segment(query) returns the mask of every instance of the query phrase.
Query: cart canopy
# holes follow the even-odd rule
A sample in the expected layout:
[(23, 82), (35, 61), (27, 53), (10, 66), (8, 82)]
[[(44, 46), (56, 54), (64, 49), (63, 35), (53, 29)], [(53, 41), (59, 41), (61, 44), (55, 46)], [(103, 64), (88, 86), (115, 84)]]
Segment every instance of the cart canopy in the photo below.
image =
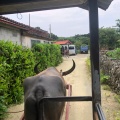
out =
[[(88, 8), (88, 0), (0, 0), (0, 15), (4, 14), (19, 13), (25, 12), (36, 11), (44, 10), (55, 9), (61, 8), (74, 7), (79, 7), (87, 10)], [(109, 6), (113, 0), (98, 0), (98, 7), (104, 10), (106, 10)]]

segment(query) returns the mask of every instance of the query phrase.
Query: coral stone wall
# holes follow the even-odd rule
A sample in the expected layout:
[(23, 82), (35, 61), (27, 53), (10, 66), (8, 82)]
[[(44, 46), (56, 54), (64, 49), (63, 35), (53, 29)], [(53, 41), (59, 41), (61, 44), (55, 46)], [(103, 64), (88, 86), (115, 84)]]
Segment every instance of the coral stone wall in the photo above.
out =
[(112, 90), (116, 92), (118, 94), (120, 94), (120, 60), (113, 59), (108, 57), (108, 55), (107, 57), (105, 53), (107, 52), (100, 52), (100, 68), (102, 69), (103, 73), (110, 76), (109, 81), (108, 79), (108, 84), (111, 86)]

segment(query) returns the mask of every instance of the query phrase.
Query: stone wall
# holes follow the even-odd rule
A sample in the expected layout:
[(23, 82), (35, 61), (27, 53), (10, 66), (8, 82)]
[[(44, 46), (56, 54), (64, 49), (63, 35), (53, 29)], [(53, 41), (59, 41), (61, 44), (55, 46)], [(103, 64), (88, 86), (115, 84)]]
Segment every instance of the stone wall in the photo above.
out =
[(100, 68), (102, 69), (103, 73), (110, 76), (109, 80), (108, 81), (109, 86), (111, 86), (112, 90), (118, 94), (120, 94), (120, 60), (117, 60), (109, 58), (105, 53), (107, 52), (101, 52), (100, 55)]

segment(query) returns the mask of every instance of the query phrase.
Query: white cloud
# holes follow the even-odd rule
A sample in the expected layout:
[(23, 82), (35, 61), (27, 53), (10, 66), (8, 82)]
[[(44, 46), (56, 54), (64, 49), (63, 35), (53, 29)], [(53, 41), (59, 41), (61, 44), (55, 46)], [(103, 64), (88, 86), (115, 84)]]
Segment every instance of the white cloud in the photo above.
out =
[(99, 24), (100, 22), (99, 26), (102, 27), (102, 26), (107, 27), (111, 27), (116, 25), (116, 20), (119, 19), (120, 19), (120, 13), (119, 15), (120, 7), (120, 0), (114, 0), (106, 11), (104, 11), (100, 9), (99, 10), (99, 22), (100, 20)]
[[(46, 30), (47, 30), (48, 32), (49, 28), (50, 23), (52, 27), (52, 32), (57, 35), (60, 36), (72, 36), (76, 34), (87, 34), (89, 31), (89, 16), (88, 11), (82, 9), (77, 7), (73, 8), (68, 8), (53, 10), (49, 10), (36, 12), (32, 12), (30, 13), (31, 25), (33, 27), (39, 26), (41, 29)], [(106, 27), (110, 26), (114, 26), (116, 24), (115, 20), (118, 19), (120, 19), (119, 13), (120, 9), (120, 0), (114, 0), (110, 6), (106, 11), (99, 9), (99, 25), (100, 27), (104, 26)], [(18, 19), (16, 14), (7, 16), (8, 17), (19, 22), (21, 22), (28, 25), (29, 23), (29, 13), (22, 13), (22, 17), (23, 16), (21, 20)]]

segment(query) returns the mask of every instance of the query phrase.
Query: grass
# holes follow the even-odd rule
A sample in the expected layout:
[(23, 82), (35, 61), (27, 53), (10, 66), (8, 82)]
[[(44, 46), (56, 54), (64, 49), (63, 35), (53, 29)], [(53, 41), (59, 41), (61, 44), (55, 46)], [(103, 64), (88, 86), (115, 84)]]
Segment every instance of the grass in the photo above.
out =
[(102, 85), (103, 90), (106, 90), (111, 91), (111, 90), (110, 86), (106, 85)]
[(90, 70), (91, 72), (90, 66), (91, 68), (90, 62), (90, 58), (87, 58), (86, 60), (86, 64), (89, 72)]
[(120, 95), (116, 95), (115, 98), (118, 102), (119, 104), (120, 102)]

